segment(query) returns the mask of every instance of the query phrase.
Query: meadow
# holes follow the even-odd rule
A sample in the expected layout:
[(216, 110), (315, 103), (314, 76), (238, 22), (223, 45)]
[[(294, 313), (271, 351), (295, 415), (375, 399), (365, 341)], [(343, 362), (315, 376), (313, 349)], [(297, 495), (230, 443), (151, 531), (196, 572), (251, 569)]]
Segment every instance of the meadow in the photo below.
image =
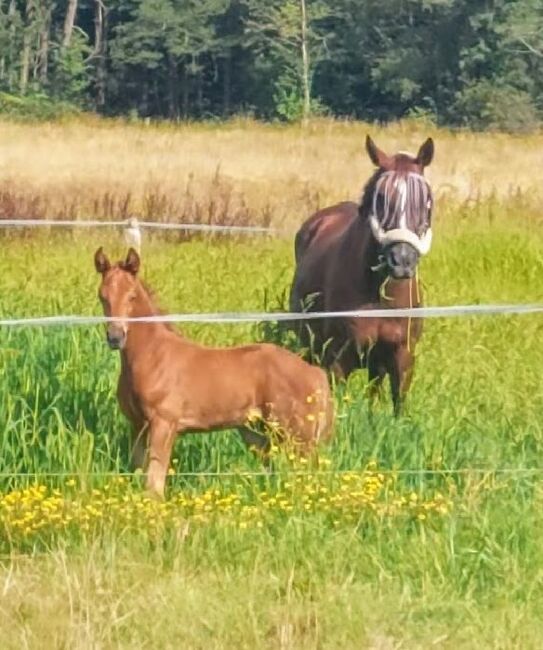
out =
[[(541, 315), (428, 319), (417, 355), (415, 378), (404, 417), (394, 420), (386, 393), (371, 418), (365, 397), (366, 377), (362, 372), (335, 390), (338, 418), (334, 440), (324, 451), (320, 473), (278, 451), (275, 475), (267, 476), (232, 431), (184, 438), (177, 441), (166, 503), (151, 502), (141, 491), (141, 477), (129, 475), (127, 427), (114, 400), (119, 356), (107, 348), (102, 327), (2, 328), (0, 334), (0, 638), (3, 648), (150, 648), (155, 646), (197, 648), (537, 648), (543, 631), (539, 614), (543, 601), (542, 501), (543, 401), (540, 378), (543, 356)], [(333, 200), (356, 197), (370, 168), (361, 151), (367, 125), (322, 123), (308, 130), (237, 123), (221, 126), (147, 126), (92, 122), (43, 125), (0, 124), (3, 152), (0, 174), (0, 216), (149, 217), (223, 222), (272, 223), (291, 231), (309, 210)], [(420, 266), (427, 305), (543, 301), (541, 205), (537, 174), (543, 138), (450, 133), (410, 124), (370, 130), (384, 148), (416, 148), (428, 133), (436, 139), (437, 157), (429, 172), (438, 197), (433, 250)], [(146, 236), (143, 246), (143, 276), (171, 312), (279, 310), (292, 277), (292, 238), (286, 231), (281, 237), (193, 238)], [(0, 317), (100, 313), (92, 253), (101, 244), (116, 258), (124, 254), (122, 236), (108, 231), (40, 232), (0, 232)], [(276, 330), (256, 325), (191, 325), (182, 326), (186, 335), (215, 346), (280, 337)], [(507, 168), (495, 163), (509, 156)]]

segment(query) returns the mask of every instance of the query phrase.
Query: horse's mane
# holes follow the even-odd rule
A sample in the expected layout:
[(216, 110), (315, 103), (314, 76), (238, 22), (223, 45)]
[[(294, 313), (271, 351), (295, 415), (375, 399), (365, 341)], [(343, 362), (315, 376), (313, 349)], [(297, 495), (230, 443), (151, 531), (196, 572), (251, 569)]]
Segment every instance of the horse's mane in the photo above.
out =
[[(140, 278), (138, 277), (139, 284), (144, 291), (151, 304), (153, 315), (166, 315), (167, 313), (157, 304), (156, 295), (155, 291), (145, 282)], [(174, 328), (172, 323), (166, 322), (161, 323), (169, 330), (173, 332), (180, 333), (176, 328)], [(117, 265), (123, 270), (127, 270), (122, 262)]]
[[(156, 293), (147, 283), (140, 279), (140, 283), (151, 303), (152, 308), (156, 315), (165, 315), (168, 313), (162, 309), (158, 303), (156, 297)], [(174, 327), (173, 323), (163, 322), (162, 324), (169, 330), (178, 333), (180, 332)]]
[(377, 169), (363, 187), (359, 208), (359, 214), (363, 219), (367, 219), (372, 211), (373, 197), (375, 190), (376, 184), (378, 180), (384, 172), (381, 169)]

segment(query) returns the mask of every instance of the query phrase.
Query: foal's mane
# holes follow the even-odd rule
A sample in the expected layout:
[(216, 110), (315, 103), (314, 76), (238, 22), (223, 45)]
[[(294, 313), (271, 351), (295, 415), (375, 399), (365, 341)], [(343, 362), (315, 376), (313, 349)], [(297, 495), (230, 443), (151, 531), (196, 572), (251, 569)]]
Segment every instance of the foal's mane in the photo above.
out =
[[(136, 279), (148, 298), (154, 315), (166, 315), (167, 313), (157, 303), (155, 291), (145, 282), (138, 276)], [(180, 333), (176, 328), (174, 328), (172, 323), (166, 322), (162, 322), (162, 325), (167, 329), (173, 332)], [(118, 267), (124, 271), (130, 272), (123, 262), (119, 262)]]
[[(145, 282), (138, 277), (140, 285), (145, 292), (151, 304), (153, 311), (156, 315), (166, 315), (166, 312), (157, 304), (156, 295), (155, 291)], [(162, 325), (167, 329), (174, 332), (179, 333), (174, 327), (172, 323), (167, 322), (163, 322)]]

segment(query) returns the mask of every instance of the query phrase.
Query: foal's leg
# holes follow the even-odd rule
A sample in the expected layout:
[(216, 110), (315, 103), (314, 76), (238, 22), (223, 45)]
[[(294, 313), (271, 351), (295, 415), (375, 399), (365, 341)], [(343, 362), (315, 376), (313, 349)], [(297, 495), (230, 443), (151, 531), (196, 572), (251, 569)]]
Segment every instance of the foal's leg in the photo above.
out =
[(266, 469), (271, 470), (271, 460), (269, 454), (271, 445), (268, 437), (255, 431), (246, 427), (240, 427), (239, 431), (247, 447), (257, 453), (257, 454), (262, 460)]
[(149, 439), (149, 463), (147, 471), (147, 489), (161, 497), (164, 496), (165, 481), (170, 459), (176, 432), (175, 427), (171, 422), (159, 418), (155, 418), (150, 422)]
[(146, 423), (138, 423), (133, 425), (132, 436), (131, 463), (133, 469), (139, 469), (144, 468), (147, 448), (147, 434), (148, 424)]

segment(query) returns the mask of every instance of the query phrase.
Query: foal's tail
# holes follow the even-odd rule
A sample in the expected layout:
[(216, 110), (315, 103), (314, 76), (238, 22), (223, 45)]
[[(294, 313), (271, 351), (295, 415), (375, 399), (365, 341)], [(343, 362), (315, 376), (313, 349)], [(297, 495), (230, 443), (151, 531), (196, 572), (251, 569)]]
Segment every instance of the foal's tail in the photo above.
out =
[(316, 392), (319, 409), (316, 423), (315, 436), (315, 440), (316, 444), (329, 440), (332, 435), (335, 422), (335, 413), (334, 402), (327, 375), (321, 368), (314, 368), (320, 375), (320, 380), (318, 389)]

